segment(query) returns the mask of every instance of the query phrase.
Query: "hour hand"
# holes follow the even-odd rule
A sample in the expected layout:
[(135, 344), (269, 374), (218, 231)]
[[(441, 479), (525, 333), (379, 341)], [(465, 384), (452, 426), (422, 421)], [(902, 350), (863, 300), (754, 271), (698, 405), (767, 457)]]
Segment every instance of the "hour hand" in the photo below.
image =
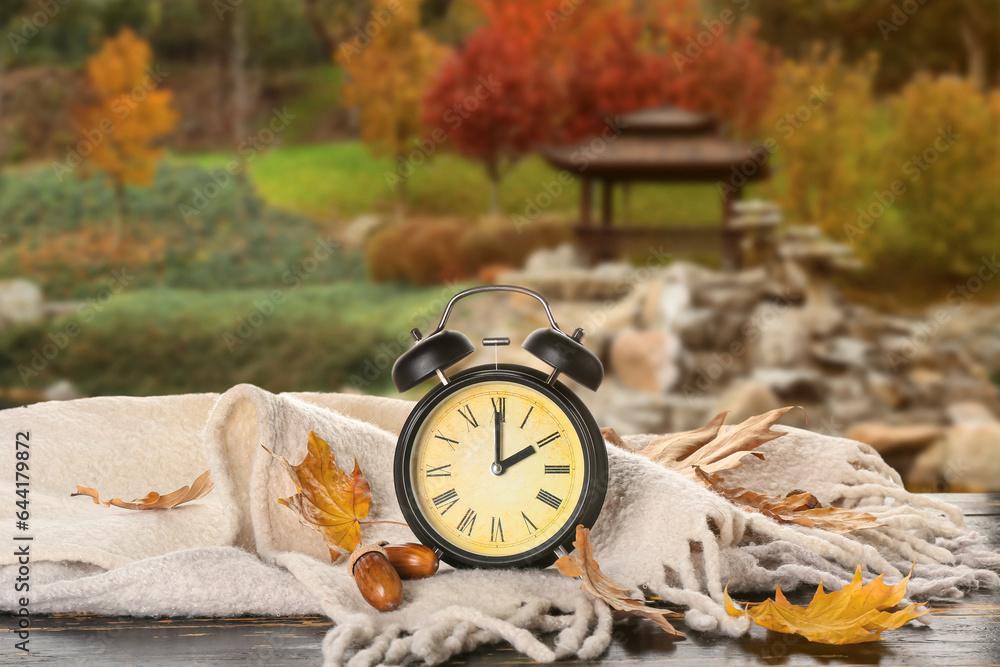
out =
[(526, 447), (500, 462), (500, 466), (505, 470), (516, 463), (517, 463), (532, 455), (537, 451), (533, 445), (529, 445)]

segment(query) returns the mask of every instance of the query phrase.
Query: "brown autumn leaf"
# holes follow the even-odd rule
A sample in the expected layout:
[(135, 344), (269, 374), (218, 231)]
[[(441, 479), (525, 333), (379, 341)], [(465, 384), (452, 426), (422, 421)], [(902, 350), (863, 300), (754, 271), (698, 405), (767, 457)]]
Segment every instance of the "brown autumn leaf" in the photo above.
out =
[(696, 474), (710, 489), (746, 511), (756, 511), (782, 523), (789, 523), (818, 528), (836, 533), (844, 533), (856, 530), (882, 526), (877, 517), (871, 514), (849, 509), (834, 507), (822, 507), (818, 500), (811, 494), (806, 492), (793, 492), (783, 498), (759, 493), (740, 487), (729, 488), (724, 485), (722, 480), (716, 473), (709, 474), (699, 468), (695, 468)]
[(737, 608), (726, 590), (724, 600), (727, 611), (732, 616), (748, 616), (760, 626), (777, 632), (798, 634), (814, 642), (829, 644), (848, 644), (880, 640), (882, 632), (896, 629), (930, 611), (926, 609), (918, 610), (919, 603), (915, 603), (895, 612), (884, 611), (899, 604), (905, 596), (909, 574), (898, 584), (891, 586), (884, 585), (881, 574), (868, 584), (862, 586), (862, 574), (860, 564), (851, 582), (840, 590), (830, 593), (825, 592), (821, 583), (807, 607), (789, 604), (778, 585), (774, 600), (769, 599), (761, 603), (747, 603), (743, 609)]
[(141, 498), (126, 501), (116, 498), (107, 501), (99, 499), (99, 492), (95, 489), (81, 486), (77, 486), (77, 491), (70, 496), (87, 496), (92, 498), (95, 503), (105, 507), (115, 506), (123, 509), (138, 510), (168, 509), (178, 505), (196, 500), (208, 494), (213, 489), (213, 483), (210, 471), (206, 471), (196, 479), (191, 486), (184, 486), (170, 493), (163, 495), (153, 491)]
[(319, 532), (328, 546), (332, 560), (336, 561), (342, 553), (351, 553), (361, 541), (360, 530), (361, 520), (367, 516), (370, 509), (371, 495), (370, 485), (361, 472), (356, 459), (354, 470), (350, 475), (336, 465), (334, 456), (328, 444), (313, 432), (309, 432), (308, 451), (302, 462), (297, 465), (290, 464), (284, 457), (275, 454), (262, 445), (265, 450), (280, 462), (295, 484), (298, 494), (277, 501), (295, 511), (301, 523)]
[(754, 450), (760, 445), (783, 436), (784, 432), (770, 430), (774, 422), (796, 406), (788, 406), (751, 417), (723, 432), (723, 422), (728, 412), (721, 412), (699, 429), (657, 438), (651, 441), (647, 447), (637, 453), (678, 472), (693, 480), (698, 478), (695, 471), (696, 466), (707, 472), (712, 473), (737, 467), (745, 456), (751, 455), (763, 460), (764, 455)]
[(593, 547), (589, 537), (589, 530), (581, 524), (577, 526), (576, 539), (573, 543), (577, 552), (559, 558), (555, 564), (558, 571), (566, 577), (579, 577), (582, 581), (581, 588), (603, 601), (615, 609), (635, 614), (647, 618), (655, 623), (668, 633), (680, 637), (685, 636), (668, 622), (666, 617), (677, 617), (682, 615), (672, 611), (649, 607), (641, 601), (627, 597), (629, 590), (616, 582), (602, 572), (599, 565), (593, 556)]

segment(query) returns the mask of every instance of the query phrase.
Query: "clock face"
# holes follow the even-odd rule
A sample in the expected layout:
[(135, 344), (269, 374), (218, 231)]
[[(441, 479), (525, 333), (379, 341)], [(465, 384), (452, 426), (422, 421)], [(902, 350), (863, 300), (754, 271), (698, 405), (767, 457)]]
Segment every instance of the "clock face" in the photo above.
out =
[[(491, 367), (439, 388), (418, 405), (404, 429), (397, 454), (397, 493), (411, 526), (424, 543), (443, 551), (442, 559), (454, 565), (498, 566), (552, 563), (552, 551), (575, 533), (576, 523), (591, 524), (601, 506), (606, 481), (606, 456), (597, 426), (580, 413), (581, 403), (563, 397), (568, 390), (551, 388), (531, 373), (527, 379), (509, 371), (493, 373)], [(605, 482), (594, 485), (603, 473)]]
[(480, 382), (451, 394), (430, 413), (416, 436), (410, 471), (413, 489), (421, 513), (436, 533), (452, 544), (471, 553), (493, 556), (521, 553), (542, 545), (565, 525), (581, 497), (586, 466), (580, 440), (567, 414), (548, 397), (534, 389), (510, 382)]

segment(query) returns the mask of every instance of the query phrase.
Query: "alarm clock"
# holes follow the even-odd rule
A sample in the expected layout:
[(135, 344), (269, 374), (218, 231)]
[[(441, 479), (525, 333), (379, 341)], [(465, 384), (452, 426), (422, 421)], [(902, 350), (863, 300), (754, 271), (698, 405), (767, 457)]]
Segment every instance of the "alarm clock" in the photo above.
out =
[[(402, 428), (395, 453), (394, 476), (396, 495), (406, 521), (419, 540), (452, 566), (489, 568), (546, 567), (571, 548), (577, 525), (593, 526), (604, 502), (608, 479), (607, 451), (598, 425), (586, 406), (558, 377), (563, 374), (592, 391), (600, 386), (605, 372), (599, 359), (581, 344), (584, 333), (579, 327), (571, 336), (560, 329), (545, 298), (533, 290), (508, 284), (475, 287), (456, 294), (447, 304), (437, 328), (424, 338), (417, 329), (411, 331), (415, 344), (398, 358), (391, 371), (395, 386), (401, 393), (435, 377), (439, 382), (415, 406)], [(547, 373), (530, 367), (499, 362), (470, 368), (449, 377), (446, 370), (476, 351), (466, 334), (444, 328), (456, 303), (471, 295), (500, 291), (524, 294), (539, 301), (551, 325), (531, 332), (521, 346), (552, 369)], [(484, 346), (508, 346), (510, 338), (496, 337), (483, 339)]]

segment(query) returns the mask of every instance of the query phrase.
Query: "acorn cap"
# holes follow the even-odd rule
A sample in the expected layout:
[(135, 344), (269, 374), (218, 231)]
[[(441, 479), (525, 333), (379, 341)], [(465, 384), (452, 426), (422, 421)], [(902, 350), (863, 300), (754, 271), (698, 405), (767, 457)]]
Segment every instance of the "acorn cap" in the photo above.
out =
[(388, 554), (379, 544), (359, 544), (351, 555), (348, 564), (351, 575), (354, 576), (354, 567), (356, 562), (359, 558), (367, 553), (374, 552), (381, 553), (388, 561)]

